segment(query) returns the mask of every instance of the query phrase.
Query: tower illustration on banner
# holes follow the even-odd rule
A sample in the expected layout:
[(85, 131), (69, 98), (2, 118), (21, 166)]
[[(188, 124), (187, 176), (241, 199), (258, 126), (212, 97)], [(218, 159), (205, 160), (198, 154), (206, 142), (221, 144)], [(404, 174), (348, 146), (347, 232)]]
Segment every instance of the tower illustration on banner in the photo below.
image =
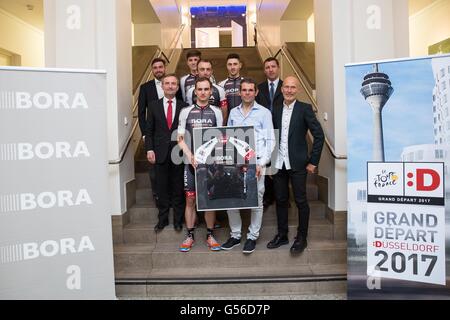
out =
[(374, 64), (374, 69), (372, 73), (367, 74), (364, 78), (360, 92), (364, 97), (367, 103), (372, 107), (373, 115), (373, 161), (378, 161), (385, 162), (383, 135), (382, 118), (382, 110), (385, 105), (391, 96), (394, 90), (388, 75), (379, 71), (378, 64)]

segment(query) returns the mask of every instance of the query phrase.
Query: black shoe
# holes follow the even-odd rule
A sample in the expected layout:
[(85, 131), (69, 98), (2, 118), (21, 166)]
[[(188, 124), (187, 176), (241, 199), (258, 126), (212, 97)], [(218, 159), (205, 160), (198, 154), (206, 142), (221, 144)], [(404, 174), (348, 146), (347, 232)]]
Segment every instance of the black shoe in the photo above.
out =
[(244, 246), (243, 251), (244, 254), (248, 254), (252, 253), (255, 249), (256, 245), (256, 240), (248, 239), (247, 239)]
[(175, 224), (174, 227), (175, 231), (179, 232), (182, 231), (182, 225), (180, 224)]
[(279, 234), (277, 234), (274, 238), (274, 239), (270, 241), (267, 245), (268, 250), (269, 249), (272, 249), (280, 247), (281, 245), (285, 245), (289, 243), (287, 236), (282, 236)]
[(239, 246), (241, 242), (241, 239), (238, 239), (231, 237), (227, 240), (227, 242), (222, 245), (221, 248), (222, 250), (226, 250), (226, 251), (230, 250), (236, 246)]
[(307, 246), (307, 241), (304, 237), (300, 236), (297, 236), (295, 239), (293, 244), (290, 249), (290, 253), (294, 255), (297, 254), (299, 254), (303, 252)]
[(168, 223), (163, 223), (159, 222), (159, 223), (155, 225), (154, 230), (155, 232), (159, 232), (163, 230), (166, 225), (167, 227)]

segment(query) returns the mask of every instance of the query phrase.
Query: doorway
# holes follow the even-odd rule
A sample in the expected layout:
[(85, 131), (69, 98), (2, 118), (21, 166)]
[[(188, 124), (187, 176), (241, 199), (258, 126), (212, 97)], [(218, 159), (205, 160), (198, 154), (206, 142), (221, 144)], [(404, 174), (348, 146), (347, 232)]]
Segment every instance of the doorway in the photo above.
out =
[[(216, 6), (214, 7), (190, 7), (191, 17), (191, 46), (194, 48), (209, 47), (247, 47), (247, 29), (246, 6)], [(198, 36), (202, 39), (197, 39)]]

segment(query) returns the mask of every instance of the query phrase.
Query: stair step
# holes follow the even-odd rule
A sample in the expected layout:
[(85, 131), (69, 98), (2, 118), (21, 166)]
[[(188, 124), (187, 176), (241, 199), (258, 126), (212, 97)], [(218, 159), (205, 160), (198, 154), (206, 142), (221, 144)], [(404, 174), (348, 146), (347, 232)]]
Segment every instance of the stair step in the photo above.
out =
[[(156, 242), (161, 243), (170, 243), (177, 245), (183, 241), (185, 237), (185, 229), (181, 232), (175, 231), (173, 225), (166, 226), (162, 231), (158, 233), (154, 232), (154, 224), (139, 223), (137, 224), (128, 224), (124, 229), (124, 243), (152, 243)], [(333, 240), (333, 228), (331, 223), (324, 219), (318, 220), (311, 219), (310, 222), (308, 239), (327, 240)], [(271, 225), (264, 225), (264, 223), (260, 231), (260, 241), (268, 243), (267, 242), (271, 240), (277, 232), (277, 227), (275, 224)], [(227, 240), (230, 234), (230, 230), (227, 224), (226, 227), (215, 229), (214, 234), (217, 239), (222, 239)], [(196, 238), (201, 239), (207, 236), (205, 227), (200, 227), (196, 229)], [(289, 235), (295, 236), (297, 229), (297, 224), (291, 224), (289, 227)], [(243, 224), (242, 238), (244, 242), (248, 231), (248, 223)]]
[(164, 243), (148, 244), (118, 245), (114, 246), (115, 268), (118, 272), (125, 270), (141, 270), (153, 268), (188, 268), (206, 266), (213, 268), (226, 267), (244, 268), (263, 265), (269, 268), (275, 268), (287, 266), (295, 266), (321, 264), (342, 264), (346, 263), (346, 242), (334, 240), (309, 240), (307, 249), (300, 256), (291, 256), (289, 252), (290, 245), (285, 245), (276, 249), (267, 249), (264, 243), (259, 242), (255, 251), (249, 255), (245, 255), (237, 248), (230, 251), (221, 251), (213, 252), (209, 250), (203, 240), (198, 240), (190, 252), (179, 252), (178, 246)]
[[(266, 266), (258, 267), (234, 268), (226, 267), (219, 267), (214, 269), (214, 277), (207, 279), (212, 281), (217, 280), (223, 280), (227, 279), (236, 281), (239, 279), (250, 282), (250, 281), (259, 279), (260, 281), (278, 279), (283, 279), (301, 277), (322, 276), (347, 276), (347, 268), (346, 264), (331, 264), (329, 265), (313, 265), (287, 266), (277, 269), (275, 273), (273, 269)], [(202, 265), (201, 267), (190, 269), (188, 273), (185, 268), (166, 268), (160, 269), (156, 268), (148, 270), (124, 270), (115, 273), (116, 281), (137, 280), (145, 280), (148, 282), (154, 281), (155, 282), (167, 280), (173, 282), (190, 280), (193, 282), (196, 280), (204, 280), (206, 275), (211, 273), (211, 269)]]
[[(128, 210), (130, 214), (130, 219), (132, 223), (147, 223), (156, 224), (158, 221), (158, 210), (155, 203), (149, 201), (145, 204), (139, 203)], [(309, 201), (310, 211), (310, 219), (323, 219), (326, 215), (326, 205), (320, 201)], [(264, 210), (263, 219), (263, 223), (276, 223), (276, 208), (274, 204)], [(291, 206), (288, 211), (288, 215), (289, 221), (296, 222), (298, 218), (298, 211), (295, 203), (291, 203)], [(227, 221), (227, 215), (225, 211), (219, 211), (217, 214), (219, 221)], [(250, 218), (250, 213), (241, 212), (241, 216), (244, 222)], [(169, 216), (169, 222), (173, 224), (173, 215), (172, 210)], [(198, 215), (204, 215), (201, 211)]]
[(120, 297), (130, 296), (173, 297), (202, 297), (245, 296), (249, 297), (256, 296), (280, 296), (284, 295), (346, 293), (346, 264), (333, 264), (329, 265), (288, 266), (274, 270), (263, 267), (232, 268), (220, 267), (214, 269), (214, 278), (204, 278), (211, 273), (211, 269), (204, 267), (190, 269), (186, 273), (186, 268), (154, 269), (147, 271), (130, 271), (116, 272), (116, 294)]
[(289, 282), (287, 281), (271, 283), (221, 283), (220, 285), (216, 283), (208, 284), (178, 284), (170, 285), (164, 284), (128, 283), (119, 283), (115, 285), (117, 297), (128, 297), (132, 298), (145, 297), (168, 299), (173, 297), (191, 299), (194, 297), (233, 299), (232, 297), (254, 297), (253, 299), (263, 298), (268, 296), (280, 298), (292, 296), (307, 295), (338, 294), (344, 296), (347, 291), (347, 281), (339, 278), (335, 280), (321, 277), (315, 277), (315, 278)]
[(136, 204), (141, 205), (148, 205), (154, 207), (156, 207), (156, 205), (155, 201), (153, 197), (152, 190), (150, 189), (137, 189), (136, 192)]
[(145, 244), (121, 245), (113, 244), (114, 252), (114, 268), (116, 271), (120, 271), (123, 269), (127, 269), (150, 270), (152, 267), (152, 258), (151, 251), (155, 248), (155, 244)]

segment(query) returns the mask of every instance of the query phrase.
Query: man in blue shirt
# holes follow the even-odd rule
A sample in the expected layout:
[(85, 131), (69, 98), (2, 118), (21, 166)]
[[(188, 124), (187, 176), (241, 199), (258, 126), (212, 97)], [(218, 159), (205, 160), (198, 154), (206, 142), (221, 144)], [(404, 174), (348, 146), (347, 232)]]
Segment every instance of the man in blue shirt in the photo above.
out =
[[(265, 167), (270, 161), (271, 155), (275, 145), (275, 137), (273, 127), (271, 111), (255, 102), (255, 98), (258, 93), (256, 81), (245, 77), (241, 82), (240, 87), (241, 104), (231, 110), (228, 120), (228, 126), (253, 126), (255, 130), (257, 164), (256, 169), (259, 208), (251, 209), (251, 223), (248, 230), (247, 239), (243, 249), (243, 253), (251, 253), (255, 250), (256, 242), (259, 236), (259, 231), (261, 227), (263, 214), (264, 176)], [(228, 216), (231, 232), (231, 236), (226, 243), (222, 245), (222, 250), (230, 250), (234, 247), (240, 245), (241, 239), (241, 235), (242, 221), (239, 210), (228, 210)]]

